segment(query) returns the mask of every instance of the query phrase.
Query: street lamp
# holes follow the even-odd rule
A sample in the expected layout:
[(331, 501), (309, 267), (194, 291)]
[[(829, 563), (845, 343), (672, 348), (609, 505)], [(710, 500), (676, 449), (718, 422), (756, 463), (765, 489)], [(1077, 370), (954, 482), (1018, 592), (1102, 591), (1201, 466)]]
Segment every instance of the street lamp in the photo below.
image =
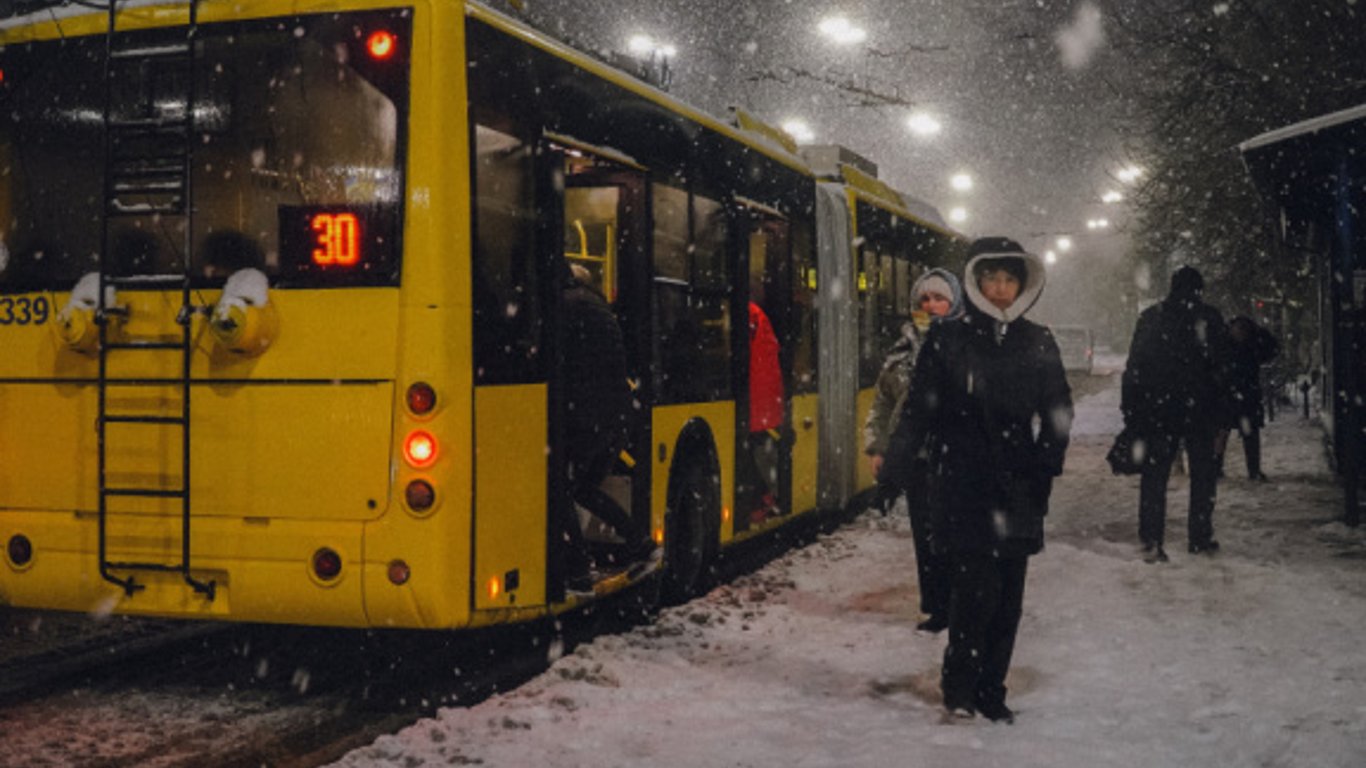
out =
[(1058, 250), (1064, 253), (1071, 250), (1072, 246), (1072, 241), (1070, 237), (1066, 236), (1061, 236), (1056, 239), (1056, 246)]
[(950, 178), (951, 187), (955, 190), (963, 192), (970, 191), (973, 187), (973, 178), (967, 173), (957, 173)]
[(953, 207), (949, 213), (949, 220), (955, 223), (962, 223), (966, 221), (968, 217), (968, 211), (963, 207)]
[(932, 116), (922, 112), (913, 114), (907, 119), (907, 124), (911, 131), (916, 134), (922, 136), (932, 136), (938, 134), (942, 129), (942, 124)]
[(1057, 255), (1055, 251), (1050, 249), (1045, 252), (1044, 257), (1046, 264), (1055, 264), (1057, 261)]
[(823, 19), (817, 27), (820, 32), (837, 44), (844, 45), (856, 44), (864, 41), (867, 37), (866, 31), (850, 22), (845, 16), (834, 16)]
[(1111, 190), (1106, 192), (1102, 195), (1101, 199), (1103, 203), (1110, 204), (1117, 203), (1123, 200), (1123, 195), (1117, 191)]
[(637, 34), (630, 37), (627, 42), (628, 50), (643, 61), (643, 78), (648, 82), (652, 82), (662, 89), (667, 90), (672, 81), (672, 73), (670, 67), (670, 59), (676, 57), (678, 51), (675, 46), (657, 41), (645, 34)]
[(1120, 181), (1126, 183), (1131, 183), (1135, 181), (1143, 175), (1143, 170), (1135, 165), (1130, 165), (1117, 172), (1117, 176)]

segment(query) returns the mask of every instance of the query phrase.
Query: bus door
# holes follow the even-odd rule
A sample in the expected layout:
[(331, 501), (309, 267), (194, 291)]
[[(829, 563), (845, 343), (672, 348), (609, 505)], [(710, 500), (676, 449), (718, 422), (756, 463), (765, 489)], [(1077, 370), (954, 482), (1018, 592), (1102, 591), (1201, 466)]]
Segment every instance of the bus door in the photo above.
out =
[(748, 318), (746, 354), (738, 356), (743, 372), (736, 378), (749, 384), (739, 390), (737, 417), (735, 532), (745, 531), (771, 518), (792, 513), (792, 445), (791, 412), (793, 344), (794, 337), (791, 302), (791, 243), (789, 223), (780, 213), (756, 203), (739, 202), (736, 232), (742, 272), (748, 276), (744, 294), (747, 305), (739, 316)]
[[(625, 159), (564, 137), (552, 137), (548, 145), (564, 178), (556, 212), (562, 234), (559, 263), (550, 266), (584, 285), (610, 308), (626, 357), (621, 382), (602, 379), (607, 346), (616, 343), (602, 336), (613, 329), (599, 325), (592, 338), (567, 339), (563, 322), (554, 324), (559, 350), (551, 377), (551, 446), (563, 445), (565, 450), (551, 451), (551, 473), (560, 473), (566, 492), (550, 500), (551, 520), (577, 517), (586, 549), (603, 572), (639, 559), (641, 540), (651, 536), (650, 503), (650, 411), (652, 378), (647, 375), (650, 349), (647, 172)], [(594, 462), (592, 489), (583, 488), (584, 477), (571, 477), (565, 458), (575, 458), (573, 471), (582, 472), (584, 446), (561, 443), (608, 426), (617, 418), (624, 419), (624, 435), (617, 441), (606, 438), (591, 440), (594, 452), (609, 446), (611, 455)], [(590, 398), (581, 394), (588, 380), (605, 395), (616, 385), (627, 392), (618, 412), (608, 396)], [(623, 512), (629, 520), (624, 532), (608, 517)], [(587, 400), (593, 415), (569, 412)], [(591, 361), (582, 380), (568, 381), (586, 369), (583, 360)], [(571, 355), (584, 356), (577, 364)]]

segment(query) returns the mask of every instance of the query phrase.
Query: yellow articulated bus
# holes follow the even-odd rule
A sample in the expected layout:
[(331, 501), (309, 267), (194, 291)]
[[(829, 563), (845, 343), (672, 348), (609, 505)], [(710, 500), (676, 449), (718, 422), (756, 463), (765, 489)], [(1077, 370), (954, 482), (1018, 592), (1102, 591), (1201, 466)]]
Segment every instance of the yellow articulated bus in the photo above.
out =
[[(0, 605), (192, 618), (362, 627), (459, 628), (533, 619), (656, 577), (678, 598), (705, 586), (709, 565), (729, 547), (820, 509), (840, 508), (868, 485), (856, 429), (878, 361), (909, 312), (909, 282), (917, 270), (950, 258), (958, 238), (876, 181), (845, 169), (826, 176), (773, 139), (707, 115), (483, 5), (443, 0), (214, 0), (128, 3), (106, 11), (65, 3), (0, 22), (0, 542)], [(555, 520), (576, 517), (566, 467), (565, 337), (561, 293), (572, 264), (605, 296), (621, 329), (633, 402), (629, 442), (601, 487), (661, 546), (663, 556), (628, 560), (610, 529), (586, 520), (585, 544), (600, 564), (592, 590), (567, 590)], [(776, 420), (752, 431), (750, 319), (760, 315), (773, 330), (782, 390)]]

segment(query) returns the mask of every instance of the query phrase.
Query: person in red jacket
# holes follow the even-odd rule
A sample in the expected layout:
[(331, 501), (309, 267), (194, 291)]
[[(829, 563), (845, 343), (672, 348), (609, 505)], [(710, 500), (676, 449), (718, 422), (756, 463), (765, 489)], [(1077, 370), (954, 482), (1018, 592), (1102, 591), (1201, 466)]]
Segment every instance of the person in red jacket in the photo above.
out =
[(782, 512), (777, 496), (778, 478), (778, 442), (784, 421), (784, 383), (780, 365), (779, 342), (768, 316), (756, 302), (751, 301), (748, 306), (749, 350), (749, 416), (746, 457), (742, 458), (741, 477), (743, 502), (748, 508), (748, 520), (740, 523), (757, 522)]

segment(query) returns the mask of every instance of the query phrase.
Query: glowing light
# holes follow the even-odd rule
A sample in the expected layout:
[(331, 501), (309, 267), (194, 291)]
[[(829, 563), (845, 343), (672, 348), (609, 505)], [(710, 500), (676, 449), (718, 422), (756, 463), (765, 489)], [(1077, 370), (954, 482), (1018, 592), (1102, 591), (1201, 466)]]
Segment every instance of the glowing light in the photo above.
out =
[(799, 119), (791, 119), (782, 123), (781, 128), (785, 132), (800, 144), (810, 144), (815, 138), (814, 133), (807, 123)]
[(395, 52), (397, 45), (395, 36), (388, 31), (380, 30), (371, 34), (367, 40), (366, 47), (371, 56), (379, 61), (387, 59)]
[(1072, 241), (1070, 237), (1064, 236), (1057, 238), (1056, 245), (1058, 250), (1064, 253), (1071, 250), (1072, 246)]
[(1132, 183), (1143, 176), (1143, 170), (1137, 166), (1131, 165), (1118, 171), (1117, 176), (1119, 180), (1125, 183)]
[(922, 136), (932, 136), (940, 133), (942, 129), (942, 125), (937, 119), (930, 115), (925, 113), (915, 113), (908, 118), (907, 124), (911, 131), (916, 134)]
[(672, 45), (666, 44), (659, 47), (660, 54), (665, 57), (675, 57), (677, 53), (677, 48)]
[(1056, 263), (1057, 259), (1057, 255), (1055, 251), (1051, 250), (1047, 250), (1044, 255), (1045, 262), (1048, 264), (1052, 264)]
[(842, 45), (856, 44), (862, 42), (868, 37), (865, 30), (853, 24), (848, 18), (841, 16), (832, 16), (824, 19), (819, 23), (818, 28), (821, 33), (836, 43)]
[(496, 599), (502, 593), (502, 583), (500, 578), (495, 576), (490, 579), (487, 586), (488, 594), (490, 600)]
[(1116, 191), (1111, 190), (1104, 193), (1101, 198), (1102, 202), (1108, 204), (1118, 203), (1123, 200), (1123, 195)]
[(628, 49), (633, 53), (640, 55), (645, 55), (654, 51), (656, 46), (654, 41), (648, 36), (642, 34), (638, 34), (631, 37), (628, 41)]
[(949, 220), (955, 223), (961, 223), (967, 220), (968, 216), (968, 213), (966, 209), (962, 207), (953, 207), (949, 213)]
[(351, 213), (325, 214), (316, 214), (311, 220), (310, 227), (316, 234), (316, 247), (312, 253), (312, 259), (315, 264), (322, 266), (336, 265), (351, 266), (359, 262), (361, 229), (357, 216)]
[(973, 187), (973, 178), (967, 173), (957, 173), (951, 177), (950, 182), (953, 189), (959, 191), (970, 191)]
[(409, 435), (405, 443), (405, 457), (413, 467), (426, 467), (433, 463), (436, 457), (437, 445), (434, 437), (429, 433), (422, 431), (415, 431)]

